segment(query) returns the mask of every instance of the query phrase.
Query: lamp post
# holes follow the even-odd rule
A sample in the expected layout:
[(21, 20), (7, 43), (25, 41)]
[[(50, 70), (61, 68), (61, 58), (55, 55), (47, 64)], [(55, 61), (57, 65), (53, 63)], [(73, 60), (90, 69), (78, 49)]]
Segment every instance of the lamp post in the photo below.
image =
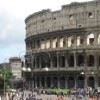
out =
[(84, 75), (85, 73), (83, 71), (79, 74)]
[(49, 68), (47, 67), (44, 68), (45, 71), (49, 71)]

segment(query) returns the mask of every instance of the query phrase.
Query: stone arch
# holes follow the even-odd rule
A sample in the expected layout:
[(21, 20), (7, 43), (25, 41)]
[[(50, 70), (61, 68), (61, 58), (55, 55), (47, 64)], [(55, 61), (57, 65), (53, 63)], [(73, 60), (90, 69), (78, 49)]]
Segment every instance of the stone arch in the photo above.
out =
[(90, 66), (94, 66), (94, 55), (89, 55), (87, 61), (87, 65)]
[(65, 67), (65, 57), (66, 56), (62, 55), (60, 56), (59, 57), (59, 63), (60, 67)]
[(84, 66), (84, 56), (81, 54), (80, 53), (77, 57), (77, 66)]
[(69, 67), (74, 67), (74, 55), (72, 53), (70, 56), (69, 54), (68, 63)]
[(51, 86), (51, 78), (49, 77), (47, 77), (46, 84), (47, 82), (47, 87), (50, 88)]
[(65, 88), (65, 77), (60, 77), (60, 88)]
[(57, 83), (58, 85), (58, 78), (57, 77), (53, 77), (53, 81), (52, 79), (53, 83), (53, 88), (57, 88), (58, 87)]
[(88, 35), (87, 38), (87, 45), (93, 45), (94, 43), (94, 34), (92, 33)]
[(87, 82), (88, 86), (94, 88), (95, 86), (95, 80), (93, 76), (89, 76)]
[(53, 63), (52, 62), (53, 66), (53, 67), (57, 67), (57, 55), (53, 55), (52, 59)]
[(84, 88), (84, 76), (79, 76), (77, 79), (77, 88)]
[(75, 80), (74, 77), (70, 76), (68, 78), (68, 88), (74, 88), (75, 84)]
[(45, 85), (45, 78), (43, 77), (41, 77), (41, 85), (44, 89)]
[(39, 59), (39, 60), (41, 63), (41, 67), (43, 68), (48, 67), (49, 69), (50, 65), (50, 59), (49, 54), (43, 53), (44, 54), (40, 54)]
[(37, 77), (36, 79), (37, 83), (37, 87), (40, 87), (40, 77)]

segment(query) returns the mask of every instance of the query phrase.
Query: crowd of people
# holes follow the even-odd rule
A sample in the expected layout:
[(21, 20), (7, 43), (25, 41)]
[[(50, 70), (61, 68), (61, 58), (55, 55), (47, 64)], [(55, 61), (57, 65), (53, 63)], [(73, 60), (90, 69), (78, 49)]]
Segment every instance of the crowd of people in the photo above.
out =
[(100, 93), (99, 89), (95, 89), (89, 88), (87, 89), (71, 89), (68, 93), (64, 94), (63, 93), (59, 94), (55, 94), (54, 96), (51, 94), (46, 94), (46, 92), (38, 94), (37, 91), (31, 90), (21, 90), (19, 89), (14, 92), (11, 93), (11, 92), (6, 93), (6, 96), (0, 96), (0, 100), (100, 100)]

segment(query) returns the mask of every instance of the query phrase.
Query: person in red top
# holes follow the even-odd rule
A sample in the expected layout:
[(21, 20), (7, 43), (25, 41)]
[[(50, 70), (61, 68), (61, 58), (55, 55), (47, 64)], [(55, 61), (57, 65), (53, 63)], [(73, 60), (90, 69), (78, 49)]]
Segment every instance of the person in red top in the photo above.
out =
[(60, 96), (58, 100), (64, 100), (64, 97), (62, 96)]

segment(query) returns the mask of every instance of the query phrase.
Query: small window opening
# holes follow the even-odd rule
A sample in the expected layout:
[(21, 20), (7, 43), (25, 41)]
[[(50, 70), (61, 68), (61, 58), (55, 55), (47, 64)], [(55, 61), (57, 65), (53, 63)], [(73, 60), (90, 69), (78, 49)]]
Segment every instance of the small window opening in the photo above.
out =
[(94, 41), (94, 38), (90, 38), (89, 41), (90, 45), (93, 45)]
[(92, 12), (89, 12), (88, 15), (89, 18), (93, 18), (93, 16)]

